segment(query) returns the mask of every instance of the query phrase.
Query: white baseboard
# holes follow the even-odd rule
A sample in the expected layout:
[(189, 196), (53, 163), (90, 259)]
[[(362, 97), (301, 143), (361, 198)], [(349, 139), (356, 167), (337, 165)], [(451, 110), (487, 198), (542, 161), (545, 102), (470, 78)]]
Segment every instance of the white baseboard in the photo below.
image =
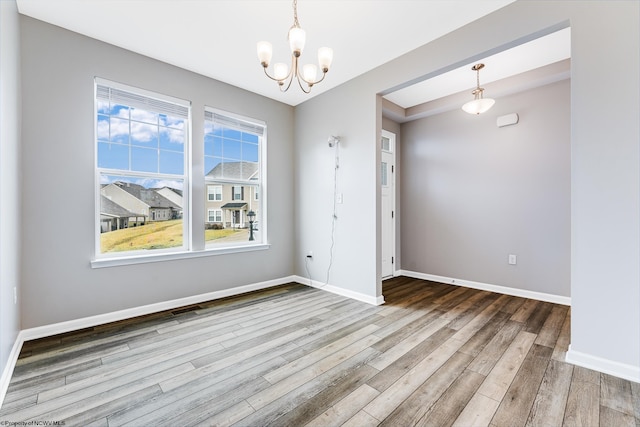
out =
[(538, 292), (503, 286), (465, 280), (435, 275), (403, 270), (399, 270), (397, 275), (442, 283), (482, 290), (508, 295), (521, 297), (570, 306), (571, 304), (571, 298), (557, 295)]
[[(310, 286), (310, 281), (302, 276), (292, 276), (252, 284), (163, 302), (72, 320), (23, 330), (19, 332), (5, 367), (0, 378), (0, 407), (3, 401), (23, 343), (27, 341), (69, 332), (144, 315), (146, 315), (213, 300), (294, 282)], [(382, 296), (375, 298), (362, 294), (318, 282), (311, 282), (311, 286), (343, 296), (374, 305), (380, 305), (385, 302)]]
[(0, 379), (0, 407), (2, 407), (10, 381), (12, 375), (21, 349), (24, 341), (21, 337), (21, 333), (19, 333), (15, 341), (1, 376)]
[(565, 362), (586, 368), (615, 376), (624, 379), (635, 382), (640, 383), (640, 367), (621, 363), (602, 358), (577, 351), (571, 349), (571, 345), (570, 345), (565, 357)]
[(19, 332), (5, 367), (0, 378), (0, 407), (1, 407), (22, 346), (25, 341), (41, 338), (122, 320), (204, 302), (281, 285), (298, 281), (296, 276), (289, 276), (283, 278), (202, 294), (113, 312), (37, 327), (26, 329)]
[(295, 275), (283, 278), (277, 279), (203, 294), (126, 309), (114, 312), (77, 319), (43, 326), (26, 329), (21, 332), (25, 341), (36, 339), (72, 331), (127, 319), (139, 316), (146, 315), (190, 305), (268, 288), (292, 282), (296, 282)]
[(308, 286), (320, 289), (339, 295), (373, 305), (380, 305), (384, 304), (384, 297), (382, 296), (374, 297), (324, 283), (300, 276), (295, 276), (295, 282)]

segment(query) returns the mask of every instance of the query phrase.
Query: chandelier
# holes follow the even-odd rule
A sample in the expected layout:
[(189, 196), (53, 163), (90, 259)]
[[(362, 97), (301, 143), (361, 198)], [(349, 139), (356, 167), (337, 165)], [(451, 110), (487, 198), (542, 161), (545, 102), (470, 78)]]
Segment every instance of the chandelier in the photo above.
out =
[(471, 68), (472, 70), (477, 72), (477, 85), (476, 89), (471, 92), (474, 96), (474, 100), (468, 102), (463, 105), (462, 108), (464, 111), (470, 114), (480, 114), (485, 112), (489, 110), (494, 104), (496, 100), (489, 98), (484, 98), (483, 96), (484, 88), (480, 88), (479, 77), (479, 72), (485, 65), (481, 63), (478, 63)]
[[(294, 21), (288, 33), (288, 38), (291, 51), (291, 69), (284, 63), (275, 63), (273, 69), (273, 77), (267, 70), (272, 57), (272, 44), (266, 41), (261, 41), (257, 43), (257, 54), (266, 76), (278, 83), (281, 92), (286, 92), (290, 87), (295, 77), (302, 91), (306, 93), (310, 93), (312, 86), (323, 81), (330, 67), (333, 57), (333, 49), (326, 47), (321, 47), (318, 51), (318, 58), (319, 66), (322, 72), (321, 78), (317, 80), (317, 66), (313, 64), (307, 64), (303, 66), (301, 71), (299, 65), (299, 59), (304, 48), (306, 36), (305, 32), (300, 26), (297, 14), (297, 0), (293, 0)], [(306, 89), (303, 82), (307, 85)]]

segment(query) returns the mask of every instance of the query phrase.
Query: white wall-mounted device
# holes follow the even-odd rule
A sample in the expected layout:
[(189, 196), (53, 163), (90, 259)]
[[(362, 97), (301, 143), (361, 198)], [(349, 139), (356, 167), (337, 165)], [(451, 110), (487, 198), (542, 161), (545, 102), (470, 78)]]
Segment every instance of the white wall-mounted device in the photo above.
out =
[(328, 139), (328, 143), (329, 147), (333, 147), (340, 142), (340, 137), (336, 136), (330, 136)]
[(519, 117), (517, 113), (506, 114), (508, 115), (499, 116), (497, 119), (497, 127), (503, 127), (511, 125), (517, 124), (519, 120)]

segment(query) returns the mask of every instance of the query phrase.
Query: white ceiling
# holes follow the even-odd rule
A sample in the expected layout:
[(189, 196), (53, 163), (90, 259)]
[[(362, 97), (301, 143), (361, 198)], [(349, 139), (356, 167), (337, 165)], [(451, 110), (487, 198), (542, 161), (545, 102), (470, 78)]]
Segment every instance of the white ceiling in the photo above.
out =
[[(286, 93), (280, 93), (275, 83), (265, 77), (256, 55), (256, 43), (262, 39), (273, 43), (274, 55), (272, 62), (288, 62), (287, 32), (293, 21), (292, 2), (287, 0), (16, 0), (20, 13), (201, 74), (294, 106), (351, 79), (502, 7), (515, 0), (299, 0), (298, 13), (300, 24), (307, 32), (307, 44), (301, 59), (303, 63), (316, 62), (316, 50), (322, 46), (333, 47), (334, 61), (325, 81), (314, 87), (311, 95), (305, 95), (295, 86)], [(406, 90), (386, 97), (401, 105), (425, 102)], [(481, 81), (493, 79), (502, 67), (487, 60), (487, 67), (481, 74)], [(468, 89), (475, 85), (475, 76), (470, 71), (459, 74)]]
[[(468, 91), (468, 101), (473, 99), (471, 92), (476, 86), (476, 72), (470, 69), (474, 64), (480, 62), (486, 65), (480, 72), (480, 86), (484, 87), (491, 83), (516, 75), (562, 61), (570, 57), (570, 28), (558, 31), (474, 62), (384, 96), (388, 100), (405, 109), (463, 91)], [(485, 90), (485, 97), (491, 97), (491, 93)]]

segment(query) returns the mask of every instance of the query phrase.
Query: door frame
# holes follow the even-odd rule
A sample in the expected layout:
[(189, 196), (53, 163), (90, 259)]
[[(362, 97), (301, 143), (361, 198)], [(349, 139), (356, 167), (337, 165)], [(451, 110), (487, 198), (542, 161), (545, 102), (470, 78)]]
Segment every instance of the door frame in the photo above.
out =
[[(380, 152), (380, 168), (382, 163), (382, 154), (385, 152), (391, 155), (393, 169), (389, 175), (390, 183), (390, 187), (391, 209), (393, 217), (391, 224), (390, 236), (391, 242), (391, 255), (392, 259), (391, 264), (391, 274), (386, 276), (381, 273), (381, 278), (384, 280), (395, 276), (397, 271), (396, 264), (397, 259), (396, 236), (396, 215), (397, 210), (396, 201), (396, 179), (397, 167), (396, 163), (397, 143), (397, 135), (392, 132), (381, 128), (381, 136), (378, 148)], [(390, 151), (382, 150), (382, 138), (388, 138), (390, 145)], [(381, 237), (380, 239), (381, 245), (384, 245), (384, 229), (383, 231), (384, 221), (381, 210)], [(380, 270), (382, 273), (382, 255), (380, 261), (381, 265)], [(380, 188), (382, 192), (382, 183)]]

